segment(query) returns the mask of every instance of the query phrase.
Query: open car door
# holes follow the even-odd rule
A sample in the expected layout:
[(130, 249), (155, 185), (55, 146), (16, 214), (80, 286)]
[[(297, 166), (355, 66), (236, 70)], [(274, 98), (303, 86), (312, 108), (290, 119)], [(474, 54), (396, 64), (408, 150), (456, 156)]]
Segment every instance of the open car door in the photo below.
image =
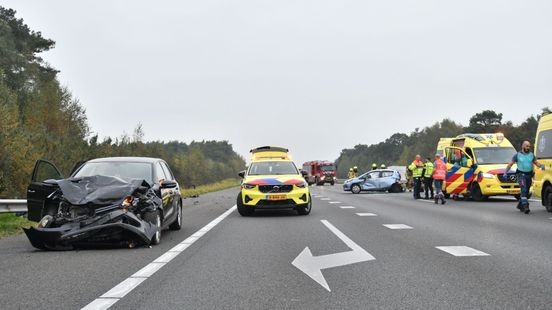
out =
[(446, 161), (447, 172), (444, 184), (446, 194), (461, 194), (465, 195), (469, 191), (469, 186), (475, 177), (473, 166), (473, 160), (462, 148), (454, 147), (446, 147), (445, 151), (447, 162)]
[[(55, 165), (45, 160), (38, 160), (35, 165), (32, 175), (31, 182), (28, 187), (27, 192), (28, 220), (39, 222), (44, 215), (44, 202), (47, 197), (58, 188), (56, 183), (51, 181), (61, 179), (63, 178), (61, 174)], [(50, 180), (50, 183), (44, 181)]]

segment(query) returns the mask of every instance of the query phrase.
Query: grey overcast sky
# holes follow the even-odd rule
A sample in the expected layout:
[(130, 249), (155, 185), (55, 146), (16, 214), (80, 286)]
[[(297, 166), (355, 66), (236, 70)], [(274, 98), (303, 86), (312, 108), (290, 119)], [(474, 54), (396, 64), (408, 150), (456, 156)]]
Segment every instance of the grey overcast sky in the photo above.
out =
[(261, 0), (142, 1), (4, 0), (2, 5), (16, 10), (30, 27), (57, 42), (55, 49), (42, 55), (50, 64), (61, 71), (59, 77), (86, 109), (92, 131), (103, 136), (119, 137), (123, 132), (130, 134), (138, 123), (142, 123), (146, 140), (228, 140), (245, 158), (250, 147), (262, 145), (282, 145), (290, 148), (297, 163), (312, 159), (336, 159), (343, 148), (380, 142), (395, 132), (409, 132), (447, 117), (467, 125), (470, 116), (485, 109), (504, 113), (504, 118), (518, 124), (530, 115), (539, 113), (541, 108), (552, 104), (552, 1), (463, 0), (459, 1), (435, 0), (356, 1), (292, 0), (265, 1)]

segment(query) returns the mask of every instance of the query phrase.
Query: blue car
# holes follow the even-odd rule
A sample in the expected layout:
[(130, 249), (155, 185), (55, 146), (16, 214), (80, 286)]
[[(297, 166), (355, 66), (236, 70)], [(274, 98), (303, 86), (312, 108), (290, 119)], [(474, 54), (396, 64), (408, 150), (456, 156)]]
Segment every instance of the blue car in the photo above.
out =
[(400, 182), (401, 178), (400, 174), (397, 170), (383, 169), (379, 169), (377, 170), (373, 170), (365, 173), (356, 178), (349, 179), (344, 182), (343, 187), (344, 191), (349, 191), (355, 194), (358, 194), (363, 191), (387, 191), (391, 193), (403, 192), (403, 188)]

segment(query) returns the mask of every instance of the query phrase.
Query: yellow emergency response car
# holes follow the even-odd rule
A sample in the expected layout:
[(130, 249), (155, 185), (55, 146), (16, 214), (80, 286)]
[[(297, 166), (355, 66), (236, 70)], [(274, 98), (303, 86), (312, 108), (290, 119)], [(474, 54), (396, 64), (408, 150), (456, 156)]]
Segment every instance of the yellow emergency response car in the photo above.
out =
[(537, 130), (535, 141), (535, 157), (541, 164), (545, 166), (545, 172), (539, 169), (535, 169), (535, 175), (533, 185), (533, 192), (541, 197), (543, 206), (544, 206), (548, 212), (552, 212), (552, 114), (546, 114), (541, 116)]
[[(489, 196), (506, 195), (512, 195), (519, 199), (521, 191), (516, 176), (516, 166), (514, 165), (510, 171), (505, 171), (505, 167), (511, 160), (516, 151), (512, 144), (500, 133), (490, 133), (488, 134), (463, 134), (451, 139), (450, 145), (444, 148), (447, 171), (443, 189), (447, 196), (452, 194), (465, 196), (477, 201), (486, 200)], [(506, 173), (507, 175), (506, 181), (501, 177)]]
[(440, 138), (439, 142), (438, 140), (437, 150), (436, 154), (438, 154), (442, 157), (440, 158), (444, 158), (445, 154), (444, 155), (445, 149), (445, 147), (450, 146), (451, 146), (452, 138)]
[(240, 192), (237, 198), (237, 208), (239, 213), (243, 216), (248, 216), (253, 214), (256, 209), (268, 209), (277, 210), (294, 209), (301, 215), (307, 215), (311, 212), (312, 203), (308, 185), (304, 178), (304, 172), (299, 170), (291, 159), (288, 149), (280, 147), (266, 146), (251, 149), (251, 161), (247, 169), (239, 174), (243, 179)]

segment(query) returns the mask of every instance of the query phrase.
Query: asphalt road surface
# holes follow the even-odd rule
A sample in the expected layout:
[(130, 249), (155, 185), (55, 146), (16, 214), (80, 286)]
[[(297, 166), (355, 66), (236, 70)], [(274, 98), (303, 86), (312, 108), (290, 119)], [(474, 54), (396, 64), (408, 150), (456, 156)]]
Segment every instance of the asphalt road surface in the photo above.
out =
[(0, 239), (0, 309), (72, 309), (109, 307), (118, 309), (551, 309), (552, 302), (552, 214), (546, 212), (539, 202), (532, 201), (532, 211), (528, 216), (515, 210), (515, 200), (493, 199), (483, 203), (449, 200), (446, 205), (435, 205), (431, 201), (413, 200), (410, 193), (393, 194), (367, 193), (356, 195), (344, 192), (337, 186), (312, 187), (313, 209), (309, 216), (299, 216), (292, 212), (259, 211), (254, 217), (241, 217), (234, 209), (237, 188), (201, 196), (196, 200), (186, 200), (183, 231), (164, 231), (161, 245), (150, 248), (53, 252), (34, 250), (24, 235)]

